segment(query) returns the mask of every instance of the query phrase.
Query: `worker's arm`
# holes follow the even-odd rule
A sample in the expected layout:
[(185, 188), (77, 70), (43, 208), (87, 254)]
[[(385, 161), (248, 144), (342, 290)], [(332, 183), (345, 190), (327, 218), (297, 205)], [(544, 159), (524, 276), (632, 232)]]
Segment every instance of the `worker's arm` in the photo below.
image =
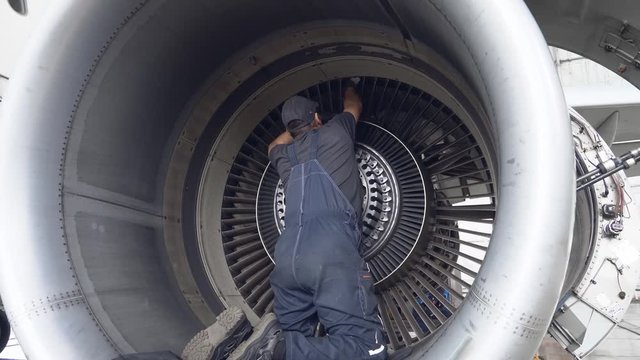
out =
[(352, 82), (350, 82), (345, 91), (344, 98), (344, 112), (348, 112), (352, 114), (357, 122), (362, 112), (362, 104), (361, 99), (355, 89), (355, 84)]
[(285, 131), (277, 137), (269, 144), (268, 149), (268, 153), (270, 153), (273, 148), (278, 145), (287, 145), (292, 143), (293, 142), (293, 138), (289, 132)]

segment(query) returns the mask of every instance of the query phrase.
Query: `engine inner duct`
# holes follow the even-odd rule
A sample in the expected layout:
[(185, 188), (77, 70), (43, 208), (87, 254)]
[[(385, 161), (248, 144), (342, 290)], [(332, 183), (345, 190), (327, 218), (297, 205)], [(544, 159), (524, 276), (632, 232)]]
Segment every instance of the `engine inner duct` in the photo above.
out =
[[(426, 92), (395, 80), (364, 76), (358, 88), (366, 105), (357, 130), (357, 155), (362, 183), (366, 190), (363, 200), (363, 254), (371, 269), (379, 294), (382, 316), (393, 346), (408, 345), (432, 333), (452, 315), (473, 282), (486, 251), (495, 210), (495, 196), (491, 162), (485, 159), (486, 144), (478, 142), (460, 118), (446, 105)], [(223, 202), (222, 239), (226, 259), (240, 293), (259, 316), (272, 307), (272, 295), (268, 285), (273, 248), (282, 227), (286, 200), (277, 174), (266, 156), (266, 146), (283, 130), (277, 107), (263, 119), (247, 138), (230, 169)], [(321, 113), (336, 113), (342, 110), (340, 78), (307, 88), (299, 94), (319, 102)], [(477, 230), (488, 224), (489, 231)], [(245, 214), (255, 212), (255, 217)]]

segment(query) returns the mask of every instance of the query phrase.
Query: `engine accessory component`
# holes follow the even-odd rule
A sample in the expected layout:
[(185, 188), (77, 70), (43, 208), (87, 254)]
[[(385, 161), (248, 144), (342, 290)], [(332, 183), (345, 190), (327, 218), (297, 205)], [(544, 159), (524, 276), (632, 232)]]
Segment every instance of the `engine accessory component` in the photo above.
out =
[(602, 209), (603, 217), (610, 219), (614, 218), (619, 215), (619, 211), (617, 207), (617, 205), (611, 204), (606, 204), (602, 206)]
[(581, 176), (577, 179), (577, 191), (581, 190), (601, 180), (611, 176), (616, 173), (625, 169), (628, 169), (632, 166), (637, 164), (640, 160), (640, 148), (626, 152), (619, 157), (614, 156), (598, 164), (596, 168), (588, 173)]
[[(564, 293), (548, 332), (576, 357), (582, 358), (591, 352), (597, 345), (621, 320), (631, 300), (626, 294), (633, 291), (640, 272), (638, 259), (640, 255), (637, 246), (639, 214), (636, 203), (626, 196), (624, 187), (626, 179), (622, 171), (594, 182), (578, 193), (576, 219), (573, 244), (568, 273), (578, 274), (572, 278), (568, 276), (565, 282)], [(576, 159), (578, 179), (586, 179), (601, 171), (603, 159), (610, 159), (615, 156), (597, 133), (576, 111), (571, 109), (570, 113), (576, 149)], [(623, 215), (625, 223), (623, 227)]]
[(620, 234), (624, 229), (624, 227), (622, 219), (618, 218), (618, 219), (611, 220), (606, 224), (604, 226), (604, 230), (607, 235), (612, 236), (616, 236)]

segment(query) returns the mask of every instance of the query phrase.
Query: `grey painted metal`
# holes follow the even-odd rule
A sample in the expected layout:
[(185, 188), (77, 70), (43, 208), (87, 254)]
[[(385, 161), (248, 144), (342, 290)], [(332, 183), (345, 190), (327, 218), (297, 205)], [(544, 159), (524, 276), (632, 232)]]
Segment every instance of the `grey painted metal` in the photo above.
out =
[(629, 40), (628, 45), (632, 46), (624, 50), (630, 51), (635, 48), (635, 54), (631, 52), (632, 56), (640, 51), (637, 47), (640, 24), (640, 4), (634, 1), (618, 0), (580, 1), (529, 0), (525, 0), (549, 44), (580, 54), (602, 65), (626, 79), (637, 87), (640, 83), (640, 69), (628, 61), (628, 58), (614, 51), (605, 51), (604, 42), (609, 34), (619, 34), (625, 23), (629, 24), (622, 37)]
[[(640, 106), (636, 104), (603, 105), (602, 103), (598, 103), (598, 105), (594, 106), (575, 108), (579, 113), (597, 129), (601, 127), (607, 119), (618, 118), (616, 131), (614, 140), (611, 147), (615, 154), (619, 156), (627, 152), (640, 146), (640, 127), (637, 120), (640, 118)], [(640, 169), (636, 166), (624, 171), (628, 177), (635, 177), (640, 175)], [(607, 90), (607, 96), (613, 96), (618, 98), (622, 98), (620, 92)], [(616, 113), (620, 115), (612, 115)], [(638, 99), (637, 103), (640, 103)]]
[[(432, 33), (441, 38), (457, 39), (441, 44), (443, 52), (463, 69), (480, 94), (493, 121), (499, 140), (499, 200), (491, 245), (477, 279), (459, 311), (434, 340), (413, 352), (412, 359), (426, 358), (443, 359), (461, 358), (520, 359), (531, 357), (542, 340), (559, 296), (568, 261), (575, 206), (574, 162), (567, 110), (558, 79), (543, 37), (524, 3), (496, 1), (470, 2), (463, 7), (451, 1), (393, 1), (394, 5), (410, 32), (419, 34)], [(427, 19), (418, 16), (431, 13)], [(554, 212), (547, 211), (553, 203)]]
[[(66, 50), (57, 45), (58, 51), (53, 51), (51, 42), (62, 43), (65, 33), (59, 29), (58, 22), (68, 14), (67, 7), (73, 4), (67, 2), (53, 12), (42, 24), (43, 34), (50, 31), (50, 36), (36, 37), (8, 91), (2, 110), (0, 127), (3, 138), (0, 153), (0, 166), (3, 170), (1, 197), (5, 205), (0, 226), (4, 231), (0, 241), (3, 249), (0, 268), (3, 299), (15, 332), (31, 358), (49, 358), (52, 352), (66, 358), (78, 358), (79, 353), (88, 358), (115, 356), (117, 352), (87, 306), (87, 298), (79, 286), (74, 267), (69, 258), (69, 249), (66, 243), (61, 204), (62, 188), (61, 155), (64, 151), (68, 121), (77, 91), (85, 75), (84, 71), (73, 70), (59, 71), (64, 57), (52, 55), (71, 50), (77, 55), (76, 65), (83, 62), (88, 66), (99, 49), (101, 43), (94, 41), (69, 43)], [(42, 115), (49, 112), (48, 121), (42, 121)], [(45, 101), (55, 93), (56, 101)]]
[[(157, 176), (151, 164), (162, 156), (163, 139), (157, 135), (162, 127), (145, 128), (145, 133), (156, 135), (155, 144), (148, 142), (140, 149), (139, 132), (130, 126), (113, 136), (128, 118), (92, 106), (108, 104), (109, 100), (118, 98), (100, 81), (107, 71), (123, 71), (109, 54), (121, 52), (128, 34), (118, 33), (128, 26), (134, 27), (147, 19), (139, 14), (146, 2), (109, 2), (111, 3), (62, 1), (42, 22), (8, 91), (2, 111), (2, 198), (6, 206), (3, 210), (2, 229), (1, 290), (5, 297), (9, 317), (27, 355), (33, 359), (51, 359), (51, 354), (68, 359), (110, 359), (121, 353), (169, 348), (177, 352), (199, 327), (185, 303), (184, 297), (171, 284), (172, 278), (163, 259), (161, 218), (155, 193)], [(114, 109), (128, 110), (131, 117), (137, 115), (121, 100)], [(103, 116), (125, 120), (119, 123), (105, 122)], [(140, 155), (153, 150), (157, 143), (161, 154)], [(128, 102), (146, 106), (139, 96)], [(145, 99), (153, 101), (152, 93), (147, 92)], [(101, 14), (97, 18), (78, 14)], [(150, 117), (158, 125), (160, 117)]]
[(618, 129), (618, 125), (620, 117), (619, 111), (613, 111), (603, 122), (603, 123), (598, 126), (597, 130), (600, 135), (605, 139), (607, 146), (611, 147), (614, 142)]

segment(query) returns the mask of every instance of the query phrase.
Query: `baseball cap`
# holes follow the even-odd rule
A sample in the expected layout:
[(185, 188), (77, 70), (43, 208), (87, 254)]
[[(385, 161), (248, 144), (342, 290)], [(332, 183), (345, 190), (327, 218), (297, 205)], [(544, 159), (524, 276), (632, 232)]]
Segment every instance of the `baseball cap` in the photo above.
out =
[(296, 95), (285, 101), (282, 108), (282, 121), (285, 127), (293, 120), (299, 119), (305, 123), (305, 125), (310, 124), (313, 120), (318, 107), (318, 103), (304, 97)]

